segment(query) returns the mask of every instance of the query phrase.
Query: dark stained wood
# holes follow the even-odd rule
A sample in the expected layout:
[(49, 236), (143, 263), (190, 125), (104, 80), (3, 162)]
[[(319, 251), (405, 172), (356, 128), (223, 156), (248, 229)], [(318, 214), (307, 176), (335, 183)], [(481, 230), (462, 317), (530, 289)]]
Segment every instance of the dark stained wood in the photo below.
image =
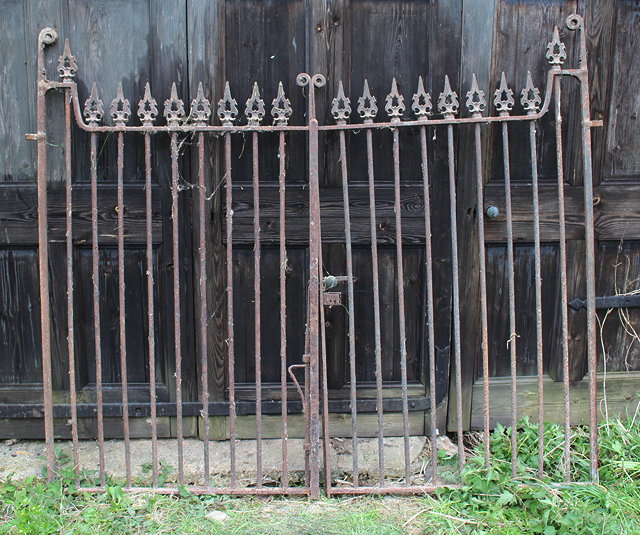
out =
[[(328, 85), (316, 92), (319, 122), (331, 125), (330, 105), (341, 79), (354, 111), (366, 77), (378, 101), (379, 118), (384, 117), (384, 99), (395, 76), (408, 108), (420, 74), (435, 103), (447, 73), (463, 105), (473, 71), (490, 102), (501, 70), (505, 70), (517, 104), (528, 69), (540, 87), (548, 66), (543, 52), (554, 25), (559, 25), (568, 48), (568, 65), (575, 65), (576, 35), (562, 28), (566, 15), (575, 11), (586, 16), (593, 119), (604, 119), (604, 128), (593, 130), (597, 294), (608, 295), (636, 290), (640, 248), (638, 130), (638, 2), (543, 0), (536, 2), (463, 0), (378, 2), (374, 0), (204, 1), (5, 1), (0, 22), (0, 60), (4, 68), (0, 84), (0, 384), (2, 399), (38, 400), (41, 376), (33, 144), (23, 137), (34, 130), (36, 36), (48, 24), (69, 40), (80, 65), (77, 78), (82, 102), (96, 80), (107, 111), (120, 81), (134, 112), (148, 80), (161, 111), (173, 80), (187, 108), (200, 80), (214, 108), (227, 78), (242, 114), (254, 80), (259, 83), (268, 113), (280, 79), (293, 104), (293, 124), (306, 122), (306, 92), (295, 86), (295, 76), (301, 71), (326, 74)], [(478, 413), (479, 363), (476, 213), (492, 203), (501, 213), (494, 221), (486, 220), (492, 376), (507, 374), (504, 199), (500, 142), (494, 127), (483, 127), (483, 163), (487, 186), (484, 207), (475, 206), (473, 127), (456, 128), (457, 178), (465, 424)], [(402, 212), (409, 376), (411, 387), (425, 390), (427, 371), (423, 208), (418, 130), (401, 129)], [(136, 134), (125, 136), (126, 270), (130, 399), (144, 398), (148, 378), (144, 205), (142, 139)], [(250, 146), (248, 137), (235, 136), (233, 145), (235, 298), (238, 381), (250, 392), (253, 381), (253, 217)], [(301, 362), (305, 329), (308, 244), (307, 142), (304, 133), (287, 134), (288, 364)], [(428, 128), (433, 223), (439, 428), (445, 429), (451, 342), (451, 282), (445, 128)], [(53, 377), (57, 397), (67, 388), (65, 287), (62, 94), (48, 96), (49, 217)], [(372, 292), (365, 140), (363, 132), (346, 135), (354, 248), (357, 371), (359, 383), (367, 386), (374, 378)], [(168, 136), (160, 134), (153, 139), (153, 232), (155, 245), (157, 378), (163, 399), (173, 397), (172, 274)], [(512, 125), (510, 130), (516, 263), (519, 375), (535, 370), (531, 182), (526, 125)], [(554, 130), (550, 114), (538, 123), (539, 138), (545, 371), (552, 380), (561, 381), (558, 233)], [(224, 400), (226, 344), (223, 176), (218, 138), (206, 137), (208, 212), (209, 383), (212, 400)], [(374, 132), (385, 392), (395, 392), (399, 375), (399, 340), (390, 131)], [(277, 135), (260, 135), (263, 381), (271, 386), (279, 381), (278, 293)], [(93, 376), (90, 274), (90, 238), (88, 136), (74, 127), (73, 152), (77, 378), (82, 397), (91, 398)], [(119, 397), (114, 386), (122, 375), (118, 362), (115, 166), (115, 136), (99, 136), (99, 215), (105, 395)], [(197, 308), (197, 196), (193, 138), (181, 139), (181, 250), (184, 399), (198, 400), (200, 351), (195, 320)], [(563, 83), (569, 299), (584, 297), (583, 197), (579, 122), (575, 79)], [(324, 272), (342, 276), (346, 270), (338, 134), (321, 133), (320, 167)], [(610, 371), (639, 370), (637, 311), (601, 311), (600, 365)], [(331, 396), (344, 397), (348, 374), (345, 308), (326, 310)], [(570, 310), (571, 376), (579, 393), (585, 369), (584, 312)], [(41, 430), (31, 421), (0, 423), (0, 436), (40, 436)], [(46, 52), (48, 73), (54, 77), (61, 41)], [(175, 431), (175, 419), (167, 418), (160, 431), (163, 436)], [(185, 422), (188, 433), (197, 434), (197, 418)], [(148, 434), (148, 426), (141, 419), (133, 433)], [(121, 434), (118, 422), (107, 422), (108, 433)], [(224, 436), (224, 416), (211, 432)], [(87, 421), (80, 432), (89, 436), (96, 423)], [(363, 421), (365, 435), (376, 425)]]
[[(484, 208), (477, 205), (476, 169), (475, 158), (475, 126), (459, 129), (457, 153), (458, 157), (458, 192), (457, 190), (459, 243), (464, 244), (459, 248), (460, 268), (460, 294), (465, 303), (460, 312), (461, 338), (464, 342), (465, 357), (480, 364), (482, 358), (481, 345), (480, 291), (479, 272), (479, 249), (477, 229), (477, 213)], [(480, 0), (468, 0), (463, 3), (462, 22), (461, 71), (461, 87), (460, 96), (464, 98), (464, 88), (471, 87), (474, 72), (479, 85), (485, 92), (485, 98), (490, 96), (489, 87), (495, 24), (495, 2)], [(462, 405), (463, 425), (467, 428), (471, 407), (470, 386), (474, 379), (474, 372), (471, 366), (462, 366), (461, 373), (463, 394)], [(488, 151), (491, 128), (481, 127), (481, 148), (483, 183), (488, 179), (490, 164)], [(450, 415), (456, 414), (457, 399), (451, 397)]]
[[(24, 142), (24, 133), (34, 128), (35, 122), (32, 107), (26, 102), (18, 106), (17, 95), (34, 96), (32, 87), (35, 83), (30, 70), (26, 68), (28, 54), (26, 44), (29, 40), (36, 40), (38, 34), (30, 35), (26, 32), (25, 13), (25, 2), (16, 0), (3, 4), (3, 15), (0, 21), (0, 32), (7, 43), (13, 42), (15, 46), (3, 46), (0, 50), (0, 62), (3, 66), (3, 75), (0, 81), (0, 114), (3, 118), (0, 133), (2, 140), (0, 151), (0, 178), (3, 182), (12, 181), (32, 181), (35, 174), (35, 144)], [(28, 102), (36, 102), (32, 97)]]
[(615, 24), (616, 2), (610, 1), (600, 2), (581, 2), (584, 6), (587, 46), (589, 50), (588, 64), (590, 79), (590, 106), (594, 120), (605, 120), (605, 128), (592, 129), (594, 176), (594, 182), (599, 184), (603, 176), (603, 161), (605, 156), (607, 132), (610, 121), (608, 106), (608, 97), (611, 78), (615, 76), (614, 71), (611, 67), (612, 58), (615, 48)]
[[(207, 200), (206, 231), (207, 256), (212, 260), (206, 265), (208, 314), (207, 337), (208, 383), (211, 400), (224, 400), (226, 360), (226, 307), (224, 253), (221, 236), (222, 232), (223, 160), (222, 145), (217, 139), (207, 136), (205, 143), (205, 184)], [(200, 82), (205, 89), (205, 97), (212, 103), (212, 110), (215, 115), (216, 99), (223, 89), (223, 80), (219, 74), (224, 68), (224, 40), (225, 32), (224, 1), (214, 2), (199, 1), (190, 4), (187, 31), (189, 75), (189, 92), (191, 99), (195, 96)], [(196, 330), (196, 352), (198, 356), (198, 378), (201, 376), (200, 365), (202, 353), (199, 330)], [(199, 281), (201, 267), (198, 260), (197, 246), (193, 251), (194, 259), (194, 280)], [(197, 149), (193, 147), (191, 167), (194, 171), (192, 181), (197, 182)], [(194, 222), (199, 221), (198, 198), (200, 192), (196, 189), (194, 197), (193, 214)], [(194, 243), (199, 243), (198, 225), (193, 224)], [(195, 309), (200, 310), (200, 294), (195, 291)], [(197, 390), (202, 391), (202, 386), (199, 381)]]
[[(627, 372), (640, 369), (640, 340), (637, 333), (640, 332), (640, 308), (599, 310), (599, 364), (600, 370), (619, 372)], [(620, 241), (601, 244), (598, 253), (598, 275), (596, 283), (596, 292), (598, 296), (638, 293), (640, 286), (640, 250), (637, 243)]]
[[(30, 184), (17, 186), (6, 184), (0, 187), (0, 222), (3, 230), (0, 234), (0, 244), (5, 245), (37, 245), (37, 213), (36, 206), (37, 194), (35, 186)], [(133, 244), (140, 245), (145, 244), (145, 218), (144, 191), (142, 187), (132, 185), (125, 187), (125, 238), (127, 245)], [(98, 219), (100, 244), (114, 245), (116, 241), (117, 222), (116, 201), (116, 189), (114, 185), (105, 185), (100, 188), (98, 207)], [(90, 243), (91, 231), (91, 203), (89, 187), (81, 184), (73, 187), (73, 238), (75, 243), (79, 245)], [(53, 187), (48, 190), (49, 242), (64, 242), (66, 238), (65, 213), (65, 193), (62, 187)], [(162, 226), (160, 211), (159, 188), (154, 188), (153, 226), (155, 243), (160, 243), (160, 233)]]
[[(640, 194), (640, 186), (634, 184), (621, 187), (609, 182), (594, 187), (594, 227), (596, 239), (605, 241), (622, 239), (635, 240), (640, 238), (640, 219), (635, 208), (635, 200)], [(512, 205), (514, 229), (514, 238), (519, 241), (532, 241), (533, 217), (531, 190), (530, 185), (519, 185), (512, 188)], [(545, 187), (539, 190), (541, 237), (541, 241), (558, 241), (559, 235), (557, 188)], [(565, 195), (566, 227), (567, 239), (582, 239), (584, 235), (584, 202), (582, 188), (566, 187)], [(505, 239), (506, 232), (505, 223), (504, 189), (502, 185), (493, 184), (486, 186), (485, 207), (492, 205), (499, 209), (499, 216), (492, 220), (486, 219), (486, 229), (487, 241), (500, 241)]]
[(606, 136), (602, 174), (602, 180), (611, 181), (625, 180), (637, 183), (640, 176), (640, 159), (635, 143), (640, 133), (640, 127), (637, 119), (640, 112), (637, 96), (640, 89), (640, 78), (633, 62), (640, 52), (640, 40), (638, 36), (638, 18), (640, 14), (640, 7), (637, 2), (614, 2), (615, 12), (613, 16), (611, 32), (613, 37), (608, 92), (608, 107), (606, 115)]

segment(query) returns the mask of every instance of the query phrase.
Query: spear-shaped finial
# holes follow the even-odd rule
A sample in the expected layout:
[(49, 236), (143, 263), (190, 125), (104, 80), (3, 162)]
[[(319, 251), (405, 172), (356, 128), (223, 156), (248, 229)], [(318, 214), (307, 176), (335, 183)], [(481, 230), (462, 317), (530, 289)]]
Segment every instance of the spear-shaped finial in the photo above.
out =
[(529, 115), (534, 114), (537, 112), (542, 101), (539, 89), (534, 86), (532, 80), (529, 70), (527, 73), (527, 80), (526, 85), (521, 92), (521, 102), (525, 110)]
[(371, 94), (367, 79), (365, 79), (364, 82), (363, 94), (358, 100), (358, 106), (357, 111), (366, 124), (373, 122), (373, 118), (377, 115), (378, 109), (376, 102), (377, 102), (376, 98)]
[(84, 112), (83, 112), (85, 119), (90, 126), (97, 126), (102, 119), (104, 114), (103, 101), (98, 97), (97, 86), (94, 81), (90, 95), (85, 102), (84, 107)]
[(332, 101), (331, 113), (338, 124), (345, 124), (350, 116), (352, 109), (350, 105), (350, 99), (345, 95), (342, 81), (339, 81), (338, 92), (336, 97)]
[(508, 115), (514, 104), (513, 91), (508, 87), (505, 73), (502, 71), (500, 85), (495, 92), (494, 104), (500, 115)]
[(77, 71), (77, 62), (75, 57), (71, 54), (69, 40), (66, 38), (64, 45), (63, 53), (58, 60), (58, 71), (63, 81), (68, 82), (72, 80)]
[(466, 97), (466, 105), (472, 116), (480, 116), (485, 109), (486, 105), (485, 93), (479, 88), (475, 72), (472, 76), (472, 83), (470, 91), (467, 92)]
[(210, 102), (205, 97), (202, 83), (200, 82), (198, 86), (196, 97), (192, 100), (190, 112), (190, 117), (194, 124), (198, 126), (203, 126), (208, 122), (211, 112)]
[(217, 114), (222, 123), (223, 126), (232, 126), (234, 121), (237, 117), (238, 113), (237, 102), (231, 95), (229, 83), (227, 80), (224, 91), (223, 98), (219, 100)]
[(552, 36), (552, 40), (548, 43), (547, 48), (546, 57), (553, 68), (559, 69), (566, 59), (566, 46), (560, 39), (559, 30), (558, 26), (555, 26)]
[(262, 100), (257, 82), (254, 83), (251, 95), (246, 102), (246, 106), (245, 115), (246, 115), (250, 126), (258, 126), (265, 115), (265, 108), (263, 98)]
[(110, 114), (113, 121), (116, 126), (124, 126), (129, 119), (131, 111), (128, 99), (124, 98), (122, 84), (120, 83), (117, 89), (116, 98), (111, 103)]
[(404, 97), (399, 93), (395, 76), (392, 80), (392, 85), (390, 93), (387, 95), (385, 103), (385, 110), (393, 122), (399, 121), (406, 108), (404, 102)]
[(412, 110), (417, 117), (421, 119), (426, 119), (431, 114), (432, 108), (432, 101), (429, 93), (425, 91), (423, 80), (422, 76), (419, 76), (417, 92), (413, 95), (412, 102)]
[(156, 100), (151, 96), (150, 85), (147, 81), (145, 85), (145, 90), (143, 98), (139, 101), (137, 114), (143, 126), (152, 126), (153, 121), (156, 119), (158, 112), (157, 104)]
[(445, 75), (444, 91), (440, 94), (438, 100), (438, 106), (439, 110), (445, 118), (452, 118), (458, 112), (459, 104), (458, 96), (456, 92), (452, 90), (448, 76), (449, 75)]
[(277, 95), (272, 102), (271, 114), (274, 120), (274, 124), (282, 126), (287, 125), (292, 113), (292, 109), (290, 101), (285, 95), (282, 82), (279, 82)]
[(170, 98), (164, 102), (164, 115), (167, 121), (168, 127), (177, 127), (183, 121), (185, 113), (184, 102), (178, 98), (176, 85), (174, 81), (171, 89)]

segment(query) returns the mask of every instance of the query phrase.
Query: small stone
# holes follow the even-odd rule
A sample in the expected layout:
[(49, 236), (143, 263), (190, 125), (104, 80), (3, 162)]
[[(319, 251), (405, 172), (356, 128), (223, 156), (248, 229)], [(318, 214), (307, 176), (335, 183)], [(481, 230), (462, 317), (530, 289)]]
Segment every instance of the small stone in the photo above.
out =
[(445, 435), (437, 437), (436, 441), (436, 445), (438, 450), (443, 450), (448, 456), (452, 456), (457, 455), (458, 451), (457, 445), (453, 443), (450, 438)]
[(221, 523), (225, 522), (229, 519), (229, 515), (226, 513), (222, 511), (217, 510), (213, 510), (206, 514), (205, 517), (207, 520), (214, 521)]

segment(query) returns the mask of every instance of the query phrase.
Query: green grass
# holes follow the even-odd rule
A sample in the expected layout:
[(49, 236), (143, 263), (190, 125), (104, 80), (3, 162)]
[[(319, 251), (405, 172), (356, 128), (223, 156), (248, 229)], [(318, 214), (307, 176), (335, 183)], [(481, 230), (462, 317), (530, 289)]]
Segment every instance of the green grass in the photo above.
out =
[[(323, 499), (315, 502), (303, 499), (206, 497), (185, 496), (126, 495), (120, 486), (112, 483), (105, 494), (91, 495), (74, 492), (71, 474), (66, 469), (59, 481), (52, 483), (33, 478), (18, 482), (0, 482), (0, 533), (17, 534), (152, 534), (316, 535), (367, 535), (484, 533), (517, 534), (640, 534), (640, 424), (614, 420), (600, 425), (600, 485), (588, 483), (588, 437), (585, 429), (574, 427), (572, 441), (572, 478), (583, 483), (567, 485), (552, 483), (561, 480), (562, 430), (556, 425), (545, 425), (545, 479), (537, 480), (537, 426), (521, 421), (518, 445), (518, 479), (511, 478), (509, 429), (498, 427), (491, 435), (492, 467), (484, 468), (481, 445), (475, 448), (462, 474), (461, 487), (457, 489), (442, 489), (432, 496), (407, 497)], [(223, 523), (207, 519), (206, 514), (215, 510), (223, 511), (229, 516)], [(443, 458), (443, 463), (452, 468), (449, 477), (453, 477), (455, 458)]]

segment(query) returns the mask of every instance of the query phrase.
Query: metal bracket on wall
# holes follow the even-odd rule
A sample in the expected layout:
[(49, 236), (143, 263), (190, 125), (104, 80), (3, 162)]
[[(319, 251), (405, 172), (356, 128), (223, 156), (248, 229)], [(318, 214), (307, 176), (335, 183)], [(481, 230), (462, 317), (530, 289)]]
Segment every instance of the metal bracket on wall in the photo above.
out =
[[(640, 308), (640, 294), (634, 294), (632, 295), (619, 295), (596, 297), (595, 304), (595, 309), (633, 308)], [(586, 300), (578, 298), (575, 298), (568, 303), (569, 307), (576, 311), (586, 309)]]

